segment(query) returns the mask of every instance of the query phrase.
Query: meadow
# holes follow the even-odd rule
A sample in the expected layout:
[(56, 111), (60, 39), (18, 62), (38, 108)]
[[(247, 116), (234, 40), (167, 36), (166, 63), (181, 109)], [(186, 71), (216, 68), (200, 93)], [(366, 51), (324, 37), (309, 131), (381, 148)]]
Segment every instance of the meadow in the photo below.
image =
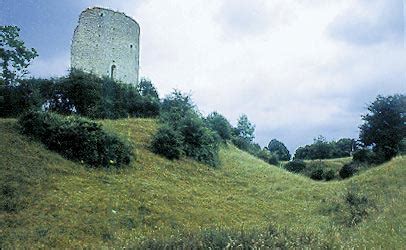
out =
[[(329, 181), (314, 181), (306, 177), (288, 172), (281, 168), (270, 165), (229, 144), (223, 145), (220, 151), (221, 166), (213, 168), (190, 159), (168, 160), (151, 152), (150, 147), (151, 139), (157, 128), (157, 121), (152, 119), (99, 120), (105, 128), (115, 132), (134, 145), (135, 160), (127, 167), (120, 169), (96, 169), (64, 159), (59, 154), (49, 151), (41, 144), (19, 133), (15, 119), (0, 119), (1, 138), (0, 145), (0, 248), (16, 247), (21, 248), (55, 247), (60, 248), (139, 247), (147, 241), (162, 241), (208, 230), (261, 231), (271, 226), (286, 235), (313, 237), (308, 246), (350, 247), (403, 248), (406, 244), (406, 157), (397, 157), (382, 165), (366, 170), (349, 179)], [(348, 205), (348, 192), (368, 199), (362, 207)], [(337, 168), (351, 159), (328, 159), (330, 166)], [(352, 220), (358, 215), (362, 217), (356, 224)]]

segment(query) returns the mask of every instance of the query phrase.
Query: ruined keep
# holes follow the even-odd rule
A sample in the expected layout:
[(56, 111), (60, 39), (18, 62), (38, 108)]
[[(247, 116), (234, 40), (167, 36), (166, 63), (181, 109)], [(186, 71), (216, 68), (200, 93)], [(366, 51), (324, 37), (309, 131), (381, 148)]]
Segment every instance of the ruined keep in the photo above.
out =
[(130, 84), (138, 84), (139, 62), (139, 41), (140, 29), (137, 22), (123, 13), (97, 7), (87, 9), (82, 12), (79, 18), (79, 22), (74, 32), (71, 48), (71, 68), (78, 69), (103, 77), (108, 77)]

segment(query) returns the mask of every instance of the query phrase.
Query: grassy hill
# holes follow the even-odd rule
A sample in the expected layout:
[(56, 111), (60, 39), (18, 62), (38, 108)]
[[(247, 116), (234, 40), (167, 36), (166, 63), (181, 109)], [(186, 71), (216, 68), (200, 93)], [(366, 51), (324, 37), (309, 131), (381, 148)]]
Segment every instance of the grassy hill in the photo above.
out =
[[(151, 153), (148, 147), (151, 137), (157, 126), (155, 120), (145, 119), (101, 120), (105, 127), (122, 135), (135, 145), (136, 160), (127, 168), (120, 170), (89, 169), (80, 164), (69, 161), (57, 154), (49, 151), (42, 145), (19, 134), (14, 119), (0, 119), (1, 138), (0, 143), (0, 199), (0, 247), (87, 247), (127, 247), (136, 246), (145, 239), (174, 237), (184, 232), (197, 232), (203, 229), (220, 228), (233, 230), (266, 228), (271, 223), (275, 228), (291, 233), (306, 233), (330, 244), (348, 247), (368, 247), (377, 246), (392, 248), (400, 248), (406, 245), (406, 157), (398, 157), (387, 163), (344, 181), (317, 182), (305, 177), (287, 172), (280, 168), (269, 165), (230, 145), (222, 147), (220, 154), (222, 167), (214, 169), (187, 159), (171, 161)], [(357, 225), (349, 226), (343, 223), (353, 211), (345, 208), (345, 195), (350, 189), (369, 197), (368, 216)]]

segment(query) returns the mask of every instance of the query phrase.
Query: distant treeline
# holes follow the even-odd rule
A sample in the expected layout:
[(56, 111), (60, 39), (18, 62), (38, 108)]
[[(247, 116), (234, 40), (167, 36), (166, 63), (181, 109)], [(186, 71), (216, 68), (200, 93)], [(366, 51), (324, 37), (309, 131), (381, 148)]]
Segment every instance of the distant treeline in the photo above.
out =
[(317, 137), (312, 144), (303, 146), (298, 148), (295, 152), (294, 159), (308, 160), (321, 159), (329, 159), (336, 158), (347, 157), (351, 156), (351, 153), (357, 149), (357, 144), (355, 139), (347, 138), (343, 138), (336, 141), (331, 141), (329, 142), (322, 136)]

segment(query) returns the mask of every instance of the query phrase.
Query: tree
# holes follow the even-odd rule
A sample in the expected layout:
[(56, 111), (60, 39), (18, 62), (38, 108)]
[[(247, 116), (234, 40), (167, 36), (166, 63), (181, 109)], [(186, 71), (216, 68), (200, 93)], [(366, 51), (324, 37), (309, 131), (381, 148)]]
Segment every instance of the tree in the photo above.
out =
[(283, 143), (275, 139), (272, 139), (269, 143), (267, 149), (268, 149), (270, 153), (275, 154), (278, 158), (279, 160), (286, 161), (290, 160), (291, 156), (288, 149), (286, 147)]
[(390, 159), (397, 154), (400, 150), (401, 141), (406, 137), (406, 95), (397, 94), (396, 95), (384, 97), (379, 95), (373, 103), (368, 108), (368, 113), (362, 116), (363, 123), (360, 127), (360, 141), (366, 146), (372, 146), (373, 150), (377, 155), (380, 158), (384, 161)]
[(159, 100), (159, 96), (157, 91), (155, 87), (153, 85), (151, 81), (145, 78), (142, 78), (140, 82), (137, 86), (137, 89), (141, 96), (146, 97), (154, 98), (158, 100)]
[(243, 140), (249, 143), (251, 143), (255, 137), (254, 135), (255, 127), (248, 119), (247, 115), (244, 114), (239, 117), (237, 126), (236, 128), (237, 136), (241, 137)]
[(33, 48), (29, 49), (25, 47), (24, 42), (20, 40), (19, 35), (20, 29), (16, 26), (0, 26), (0, 65), (1, 69), (0, 78), (6, 85), (12, 85), (17, 80), (23, 77), (28, 73), (27, 68), (30, 64), (31, 60), (38, 56), (37, 51)]
[(231, 139), (231, 132), (232, 128), (230, 124), (226, 118), (220, 114), (216, 112), (212, 112), (207, 116), (206, 120), (207, 126), (218, 134), (223, 141), (225, 141)]

